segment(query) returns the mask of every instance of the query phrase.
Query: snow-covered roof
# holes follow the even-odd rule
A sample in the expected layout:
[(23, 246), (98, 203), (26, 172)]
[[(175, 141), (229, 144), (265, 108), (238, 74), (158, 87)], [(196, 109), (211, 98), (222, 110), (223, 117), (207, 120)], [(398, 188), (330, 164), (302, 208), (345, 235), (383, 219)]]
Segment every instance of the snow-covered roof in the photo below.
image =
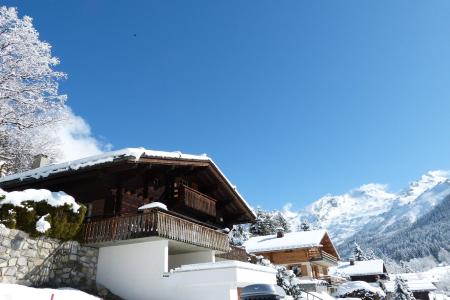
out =
[(0, 184), (6, 182), (17, 180), (35, 179), (44, 178), (54, 174), (80, 169), (128, 158), (137, 161), (142, 157), (149, 158), (169, 159), (199, 161), (207, 161), (211, 163), (243, 202), (254, 217), (256, 216), (251, 207), (239, 193), (236, 188), (228, 179), (210, 157), (205, 154), (199, 155), (185, 154), (178, 151), (174, 152), (170, 152), (151, 150), (140, 148), (126, 148), (120, 150), (102, 153), (102, 154), (91, 156), (76, 160), (60, 163), (47, 165), (42, 167), (14, 174), (0, 178)]
[(16, 180), (23, 180), (31, 178), (37, 179), (46, 177), (53, 174), (89, 167), (105, 163), (112, 162), (119, 159), (126, 158), (134, 158), (137, 162), (141, 157), (174, 159), (187, 160), (196, 160), (213, 161), (206, 155), (198, 155), (184, 154), (180, 152), (169, 152), (150, 150), (142, 148), (126, 148), (120, 150), (108, 152), (71, 161), (54, 164), (52, 164), (7, 176), (0, 178), (0, 183)]
[(253, 237), (248, 240), (244, 243), (246, 250), (250, 253), (256, 253), (273, 251), (282, 250), (295, 249), (315, 247), (321, 247), (321, 242), (324, 237), (326, 233), (326, 230), (320, 229), (319, 230), (301, 231), (297, 232), (285, 233), (283, 237), (277, 238), (277, 234), (271, 235)]
[(425, 278), (421, 278), (423, 275), (423, 273), (405, 273), (401, 274), (391, 274), (389, 281), (385, 282), (386, 288), (388, 292), (394, 292), (395, 288), (395, 280), (398, 276), (402, 277), (405, 281), (409, 289), (414, 292), (417, 291), (433, 291), (437, 289), (431, 280)]
[(375, 275), (383, 274), (385, 269), (383, 260), (379, 259), (374, 259), (376, 260), (356, 261), (355, 260), (354, 265), (351, 265), (350, 262), (340, 262), (338, 266), (329, 271), (333, 274), (338, 274), (352, 276)]
[(339, 286), (337, 291), (334, 296), (344, 296), (355, 291), (360, 290), (366, 290), (384, 297), (385, 295), (384, 291), (379, 287), (374, 286), (364, 281), (350, 281), (352, 282), (347, 282), (342, 284)]

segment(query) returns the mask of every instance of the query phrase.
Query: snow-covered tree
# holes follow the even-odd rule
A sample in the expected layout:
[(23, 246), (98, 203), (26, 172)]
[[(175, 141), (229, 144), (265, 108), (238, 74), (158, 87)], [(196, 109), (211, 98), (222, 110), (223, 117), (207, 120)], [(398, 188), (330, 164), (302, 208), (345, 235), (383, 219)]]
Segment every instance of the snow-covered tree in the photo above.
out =
[(296, 276), (292, 270), (285, 269), (287, 268), (283, 266), (277, 266), (277, 285), (281, 287), (282, 287), (286, 294), (286, 295), (291, 296), (295, 299), (300, 299), (301, 297), (302, 291), (299, 280)]
[(400, 261), (401, 269), (402, 269), (402, 273), (414, 273), (414, 271), (408, 263), (404, 261)]
[(310, 224), (309, 224), (308, 220), (304, 219), (306, 220), (303, 220), (300, 226), (300, 229), (303, 231), (307, 231), (311, 230)]
[(409, 289), (407, 285), (405, 280), (400, 276), (397, 276), (395, 282), (395, 289), (394, 293), (393, 300), (415, 300), (415, 298), (412, 293)]
[(232, 229), (229, 233), (229, 239), (231, 244), (237, 246), (242, 246), (247, 239), (248, 241), (249, 235), (249, 233), (244, 226), (245, 225), (238, 224), (240, 225), (234, 225)]
[(272, 218), (273, 222), (276, 224), (277, 228), (282, 228), (285, 233), (291, 231), (291, 229), (290, 225), (288, 221), (285, 217), (281, 212), (276, 212)]
[(289, 270), (284, 266), (273, 265), (270, 261), (262, 256), (254, 256), (254, 260), (256, 264), (274, 268), (278, 271), (276, 276), (277, 280), (277, 285), (281, 287), (285, 292), (287, 296), (292, 296), (294, 300), (300, 299), (301, 297), (302, 290), (300, 286), (300, 282), (292, 270)]
[[(31, 144), (38, 139), (29, 140), (29, 136), (34, 137), (38, 131), (32, 129), (43, 126), (47, 126), (64, 118), (66, 96), (59, 93), (58, 88), (58, 81), (66, 77), (65, 74), (54, 69), (59, 63), (58, 59), (52, 56), (50, 44), (40, 40), (39, 35), (32, 23), (32, 19), (27, 16), (20, 18), (16, 9), (2, 6), (0, 10), (0, 155), (10, 156), (9, 166), (13, 171), (26, 168), (23, 164), (23, 159), (18, 159), (17, 155), (33, 155), (36, 145)], [(41, 143), (44, 144), (49, 141), (48, 137)]]
[(260, 208), (256, 208), (256, 221), (250, 227), (250, 233), (253, 235), (257, 236), (274, 234), (275, 233), (278, 226), (276, 222), (273, 220), (272, 215), (270, 212), (265, 211)]
[(290, 224), (288, 220), (281, 212), (275, 211), (266, 211), (258, 207), (256, 210), (256, 220), (250, 227), (249, 232), (254, 236), (269, 235), (274, 234), (281, 228), (285, 232), (290, 232), (291, 228)]
[(364, 252), (357, 243), (355, 240), (354, 244), (353, 253), (353, 257), (355, 260), (356, 261), (361, 261), (368, 260), (366, 254)]

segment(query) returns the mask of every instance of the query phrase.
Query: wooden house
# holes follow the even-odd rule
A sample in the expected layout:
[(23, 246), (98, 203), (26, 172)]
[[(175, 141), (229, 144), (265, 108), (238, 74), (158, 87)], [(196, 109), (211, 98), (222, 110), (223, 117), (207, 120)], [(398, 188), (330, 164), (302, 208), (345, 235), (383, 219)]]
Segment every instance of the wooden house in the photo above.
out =
[(223, 228), (230, 228), (235, 224), (251, 222), (256, 218), (253, 211), (212, 160), (207, 156), (189, 155), (176, 152), (151, 151), (140, 148), (128, 148), (65, 163), (42, 166), (28, 171), (0, 178), (0, 188), (8, 191), (30, 189), (45, 189), (65, 192), (87, 207), (87, 212), (82, 230), (82, 243), (99, 248), (97, 272), (97, 281), (121, 297), (128, 299), (177, 299), (182, 292), (184, 299), (198, 299), (198, 294), (207, 292), (215, 299), (237, 299), (237, 289), (252, 283), (275, 283), (275, 271), (268, 268), (230, 260), (215, 262), (216, 255), (224, 255), (230, 251), (228, 236), (223, 232)]
[(388, 279), (388, 274), (385, 266), (383, 260), (379, 259), (360, 261), (356, 261), (352, 259), (348, 262), (340, 262), (338, 266), (334, 269), (334, 274), (349, 277), (351, 281), (364, 281), (370, 283)]
[(423, 273), (406, 273), (402, 274), (395, 274), (391, 275), (389, 281), (384, 282), (386, 289), (387, 295), (387, 299), (395, 299), (395, 280), (398, 275), (403, 278), (408, 288), (413, 294), (414, 298), (418, 300), (433, 300), (433, 297), (429, 294), (437, 290), (437, 288), (427, 275), (425, 277)]
[(248, 252), (257, 255), (261, 255), (268, 259), (274, 264), (286, 266), (289, 269), (293, 270), (296, 275), (304, 279), (321, 279), (328, 275), (328, 271), (329, 267), (338, 265), (339, 256), (328, 234), (325, 230), (311, 230), (309, 231), (303, 231), (287, 233), (280, 232), (276, 234), (272, 235), (253, 237), (248, 240), (244, 244)]

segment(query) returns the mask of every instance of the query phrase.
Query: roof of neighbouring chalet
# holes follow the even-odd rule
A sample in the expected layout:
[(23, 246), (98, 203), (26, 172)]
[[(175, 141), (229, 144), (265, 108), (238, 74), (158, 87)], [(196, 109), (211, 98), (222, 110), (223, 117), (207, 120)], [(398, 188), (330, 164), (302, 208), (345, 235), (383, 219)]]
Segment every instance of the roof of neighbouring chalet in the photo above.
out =
[(251, 207), (239, 193), (234, 185), (228, 179), (210, 157), (205, 154), (199, 155), (184, 154), (180, 152), (170, 152), (150, 150), (142, 148), (127, 148), (119, 150), (108, 152), (71, 161), (53, 164), (10, 175), (0, 178), (0, 187), (7, 187), (19, 185), (23, 182), (31, 182), (38, 181), (55, 176), (64, 176), (68, 174), (72, 174), (87, 169), (94, 169), (112, 165), (116, 163), (127, 161), (136, 162), (145, 162), (154, 163), (191, 164), (202, 163), (207, 165), (216, 176), (227, 186), (230, 193), (239, 201), (250, 216), (254, 219), (255, 215)]
[[(404, 278), (409, 289), (413, 292), (427, 292), (436, 290), (437, 288), (431, 281), (423, 279), (410, 279)], [(393, 293), (395, 290), (395, 275), (391, 276), (391, 280), (386, 282), (385, 281), (385, 285), (387, 292)]]
[(376, 260), (356, 261), (355, 260), (354, 265), (351, 265), (350, 262), (340, 262), (337, 267), (330, 271), (330, 273), (340, 274), (344, 274), (350, 276), (362, 276), (379, 275), (387, 273), (384, 264), (383, 260), (379, 259), (374, 259)]
[(325, 242), (329, 242), (332, 254), (339, 258), (338, 254), (331, 241), (326, 230), (322, 229), (305, 231), (285, 233), (283, 237), (278, 238), (276, 234), (271, 235), (252, 237), (244, 243), (246, 250), (250, 253), (272, 252), (296, 249), (302, 249), (316, 247), (322, 247)]

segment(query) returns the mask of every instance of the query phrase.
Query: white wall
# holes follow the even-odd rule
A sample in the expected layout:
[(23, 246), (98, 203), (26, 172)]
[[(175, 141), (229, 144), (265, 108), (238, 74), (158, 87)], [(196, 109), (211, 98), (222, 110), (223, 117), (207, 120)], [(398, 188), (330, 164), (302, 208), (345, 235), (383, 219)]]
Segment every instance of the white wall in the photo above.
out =
[(202, 251), (186, 253), (173, 255), (169, 255), (169, 270), (173, 269), (182, 265), (191, 264), (202, 263), (215, 262), (215, 255), (214, 251), (210, 250), (211, 251)]
[(251, 284), (259, 283), (266, 284), (276, 284), (276, 270), (266, 267), (252, 265), (248, 263), (229, 261), (217, 262), (213, 265), (209, 264), (211, 268), (202, 268), (202, 264), (198, 264), (198, 269), (195, 267), (188, 271), (183, 271), (183, 267), (169, 276), (173, 283), (173, 287), (177, 287), (177, 292), (170, 298), (165, 298), (172, 300), (181, 299), (173, 296), (182, 293), (184, 300), (212, 299), (217, 300), (238, 300), (237, 288), (241, 288)]
[[(103, 285), (119, 296), (126, 299), (161, 299), (161, 295), (157, 295), (164, 289), (154, 287), (161, 284), (163, 273), (168, 271), (168, 240), (160, 240), (158, 241), (153, 241), (129, 244), (104, 247), (100, 248), (99, 253), (97, 275), (97, 282)], [(153, 287), (153, 291), (148, 291), (148, 287)]]
[[(276, 284), (275, 270), (267, 267), (258, 266), (247, 263), (231, 261), (226, 261), (214, 263), (214, 251), (204, 251), (172, 256), (172, 263), (181, 263), (185, 266), (173, 272), (167, 273), (169, 264), (169, 247), (167, 239), (154, 241), (104, 247), (100, 248), (99, 253), (97, 275), (97, 282), (103, 285), (117, 295), (127, 300), (181, 300), (196, 300), (203, 299), (226, 300), (237, 300), (237, 288), (256, 283), (263, 283)], [(184, 264), (188, 261), (196, 262), (197, 264)], [(201, 259), (209, 262), (198, 264)]]

